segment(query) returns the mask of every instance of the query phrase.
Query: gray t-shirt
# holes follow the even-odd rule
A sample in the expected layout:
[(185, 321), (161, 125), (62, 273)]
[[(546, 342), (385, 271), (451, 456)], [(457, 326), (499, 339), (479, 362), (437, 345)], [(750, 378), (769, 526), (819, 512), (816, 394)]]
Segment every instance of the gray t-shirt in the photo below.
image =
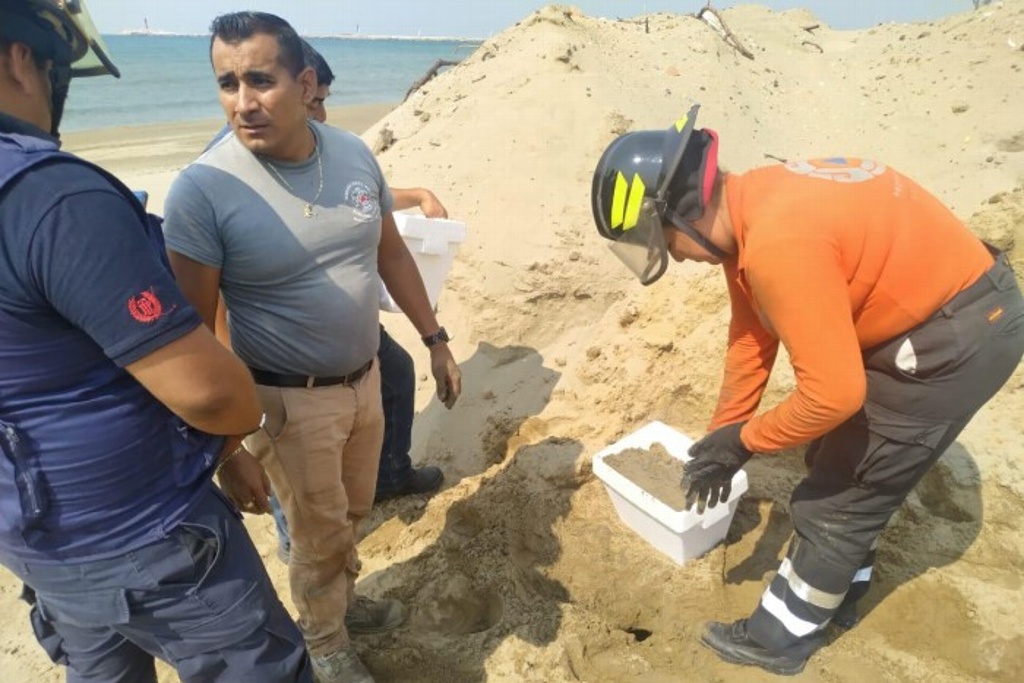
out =
[(381, 231), (381, 211), (392, 211), (393, 198), (373, 154), (356, 135), (310, 121), (318, 141), (323, 167), (323, 188), (311, 218), (304, 215), (304, 208), (316, 195), (320, 177), (316, 157), (296, 164), (269, 161), (253, 154), (231, 133), (181, 172), (171, 187), (165, 206), (164, 236), (170, 249), (203, 264), (221, 269), (221, 287), (228, 309), (233, 349), (247, 364), (273, 372), (322, 376), (346, 374), (359, 368), (375, 355), (379, 344), (377, 252)]

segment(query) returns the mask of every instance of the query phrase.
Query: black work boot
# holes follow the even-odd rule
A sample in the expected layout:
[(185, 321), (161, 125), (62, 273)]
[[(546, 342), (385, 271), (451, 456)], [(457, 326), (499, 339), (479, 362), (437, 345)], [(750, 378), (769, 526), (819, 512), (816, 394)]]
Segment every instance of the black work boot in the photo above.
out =
[(846, 630), (853, 628), (860, 620), (856, 606), (856, 602), (848, 602), (844, 601), (832, 616), (831, 623), (840, 628)]
[(406, 478), (393, 487), (387, 488), (378, 488), (375, 495), (375, 503), (407, 495), (420, 494), (431, 494), (437, 491), (442, 485), (444, 478), (442, 470), (435, 466), (423, 466), (418, 468), (413, 468)]
[(746, 625), (748, 620), (742, 619), (730, 624), (712, 621), (707, 623), (701, 641), (718, 654), (721, 659), (734, 664), (758, 666), (772, 673), (780, 675), (796, 675), (803, 670), (807, 660), (788, 657), (774, 654), (760, 645), (748, 635)]

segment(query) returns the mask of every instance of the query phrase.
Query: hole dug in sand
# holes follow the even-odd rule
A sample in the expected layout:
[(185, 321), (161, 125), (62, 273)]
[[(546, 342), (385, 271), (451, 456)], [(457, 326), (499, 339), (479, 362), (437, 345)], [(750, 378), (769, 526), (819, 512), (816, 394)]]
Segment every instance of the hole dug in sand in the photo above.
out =
[(420, 605), (422, 625), (448, 635), (465, 635), (485, 632), (500, 622), (504, 609), (502, 598), (489, 587), (482, 589), (475, 588), (469, 578), (462, 575), (453, 575), (448, 583), (441, 585), (439, 593), (424, 600)]
[(625, 629), (627, 633), (633, 636), (637, 642), (643, 642), (653, 635), (654, 632), (641, 628), (634, 627)]

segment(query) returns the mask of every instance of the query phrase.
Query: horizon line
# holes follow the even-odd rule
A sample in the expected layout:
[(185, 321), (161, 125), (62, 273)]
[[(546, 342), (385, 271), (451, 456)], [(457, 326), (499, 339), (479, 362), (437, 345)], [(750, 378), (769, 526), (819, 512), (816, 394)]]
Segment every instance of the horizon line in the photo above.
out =
[[(302, 38), (325, 39), (371, 40), (381, 41), (386, 40), (481, 43), (489, 38), (449, 36), (415, 35), (397, 34), (393, 35), (349, 33), (313, 34), (298, 33)], [(208, 37), (209, 33), (162, 31), (164, 30), (139, 28), (140, 29), (124, 29), (120, 31), (111, 33), (100, 33), (105, 36), (135, 36), (158, 37)]]

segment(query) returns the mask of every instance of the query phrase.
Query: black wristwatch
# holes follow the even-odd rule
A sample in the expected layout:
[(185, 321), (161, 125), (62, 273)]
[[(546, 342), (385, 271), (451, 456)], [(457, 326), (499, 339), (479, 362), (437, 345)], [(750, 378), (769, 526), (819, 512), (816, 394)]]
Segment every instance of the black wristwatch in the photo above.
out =
[(444, 327), (440, 327), (438, 331), (433, 334), (421, 338), (423, 342), (428, 348), (433, 346), (440, 342), (448, 342), (450, 339), (448, 334)]

